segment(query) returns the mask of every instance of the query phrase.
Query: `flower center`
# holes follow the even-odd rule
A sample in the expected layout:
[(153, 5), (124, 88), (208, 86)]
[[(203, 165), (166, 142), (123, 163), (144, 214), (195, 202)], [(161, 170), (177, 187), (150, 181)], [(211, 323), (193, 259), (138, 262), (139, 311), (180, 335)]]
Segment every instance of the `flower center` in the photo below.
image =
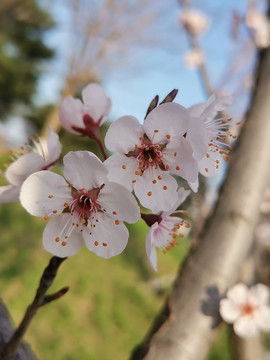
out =
[(247, 303), (242, 306), (241, 307), (241, 311), (243, 315), (251, 315), (253, 314), (255, 310), (255, 306), (252, 305), (248, 303)]

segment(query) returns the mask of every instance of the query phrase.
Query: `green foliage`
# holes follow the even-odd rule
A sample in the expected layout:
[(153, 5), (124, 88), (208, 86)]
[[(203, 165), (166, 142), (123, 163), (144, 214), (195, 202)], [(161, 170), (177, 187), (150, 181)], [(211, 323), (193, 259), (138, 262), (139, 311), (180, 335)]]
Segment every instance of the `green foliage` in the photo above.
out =
[(16, 104), (31, 105), (32, 96), (36, 89), (37, 80), (41, 73), (41, 69), (40, 65), (42, 60), (49, 59), (54, 55), (54, 52), (44, 44), (43, 39), (44, 32), (52, 28), (53, 24), (52, 20), (49, 14), (39, 7), (37, 0), (14, 1), (10, 0), (1, 0), (0, 9), (0, 117), (4, 118), (12, 111)]

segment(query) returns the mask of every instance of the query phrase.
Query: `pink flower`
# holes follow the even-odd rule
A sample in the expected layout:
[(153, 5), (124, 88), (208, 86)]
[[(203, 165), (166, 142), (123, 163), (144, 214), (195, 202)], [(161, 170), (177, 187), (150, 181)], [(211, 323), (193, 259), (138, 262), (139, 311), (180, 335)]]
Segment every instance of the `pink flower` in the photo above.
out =
[(61, 152), (62, 148), (58, 135), (50, 128), (49, 136), (45, 144), (37, 137), (30, 138), (32, 144), (20, 147), (20, 152), (18, 153), (11, 151), (10, 156), (12, 162), (4, 174), (10, 185), (0, 187), (0, 203), (14, 202), (19, 200), (19, 195), (22, 184), (27, 177), (33, 173), (42, 170), (46, 170), (55, 164), (57, 161)]
[(84, 242), (89, 250), (95, 252), (99, 257), (108, 258), (120, 254), (126, 246), (129, 234), (123, 222), (134, 223), (140, 218), (139, 208), (133, 195), (121, 185), (107, 181), (107, 170), (103, 163), (92, 153), (85, 151), (69, 152), (64, 158), (64, 168), (63, 173), (68, 182), (61, 176), (48, 171), (41, 171), (30, 176), (23, 184), (20, 197), (21, 203), (29, 213), (35, 216), (41, 216), (49, 220), (43, 234), (43, 244), (46, 250), (56, 256), (63, 257), (74, 255), (80, 250)]
[(213, 176), (216, 170), (219, 166), (220, 160), (227, 161), (230, 148), (226, 141), (231, 134), (228, 130), (232, 119), (224, 119), (216, 118), (217, 112), (226, 110), (232, 102), (232, 98), (229, 96), (223, 96), (218, 98), (213, 94), (206, 103), (202, 103), (192, 106), (189, 110), (190, 120), (186, 138), (191, 144), (193, 151), (193, 156), (197, 162), (199, 170), (205, 177)]
[(180, 188), (177, 193), (177, 199), (174, 204), (169, 211), (160, 213), (162, 214), (156, 216), (157, 220), (150, 228), (146, 238), (146, 251), (148, 258), (148, 260), (153, 270), (157, 271), (157, 257), (156, 248), (160, 249), (165, 253), (173, 247), (178, 244), (176, 239), (184, 236), (181, 232), (181, 227), (189, 227), (189, 224), (184, 220), (178, 217), (170, 215), (184, 211), (175, 211), (185, 200), (190, 193), (190, 191), (187, 191), (182, 188)]
[(110, 127), (105, 138), (105, 143), (108, 149), (117, 153), (108, 158), (105, 163), (109, 170), (109, 180), (118, 182), (126, 187), (131, 191), (134, 190), (142, 205), (150, 209), (154, 212), (165, 211), (170, 209), (175, 200), (177, 189), (177, 182), (168, 172), (178, 175), (189, 181), (194, 182), (198, 176), (198, 168), (196, 162), (192, 156), (192, 149), (189, 143), (184, 137), (188, 128), (188, 113), (186, 109), (180, 105), (175, 103), (165, 103), (152, 110), (146, 118), (142, 126), (135, 117), (129, 116), (124, 116), (115, 121)]
[(63, 100), (60, 106), (59, 115), (61, 125), (72, 133), (84, 136), (88, 136), (92, 138), (96, 138), (96, 133), (99, 129), (99, 128), (106, 120), (111, 108), (111, 100), (106, 95), (102, 87), (98, 84), (92, 83), (85, 87), (82, 91), (82, 96), (83, 102), (78, 99), (74, 99), (71, 95)]
[(270, 317), (269, 294), (269, 290), (264, 284), (257, 284), (248, 289), (246, 285), (242, 284), (238, 284), (228, 290), (227, 299), (222, 299), (220, 303), (220, 313), (222, 318), (229, 323), (233, 323), (233, 327), (236, 334), (244, 338), (256, 336), (259, 334), (259, 331), (270, 331)]

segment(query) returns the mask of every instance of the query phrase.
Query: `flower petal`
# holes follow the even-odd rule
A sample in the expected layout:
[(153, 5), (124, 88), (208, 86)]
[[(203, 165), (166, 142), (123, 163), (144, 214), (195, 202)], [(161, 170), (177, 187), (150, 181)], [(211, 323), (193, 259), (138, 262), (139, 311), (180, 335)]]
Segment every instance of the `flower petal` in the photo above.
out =
[(98, 158), (97, 156), (90, 152), (86, 151), (78, 151), (74, 152), (70, 151), (63, 159), (64, 166), (63, 173), (66, 179), (77, 189), (84, 188), (87, 190), (93, 189), (99, 187), (106, 182), (107, 175), (108, 171), (102, 162)]
[[(66, 240), (64, 231), (61, 235), (61, 232), (71, 218), (70, 214), (63, 214), (65, 215), (55, 217), (50, 219), (43, 233), (43, 238), (42, 240), (45, 250), (51, 253), (56, 256), (61, 257), (65, 257), (72, 256), (79, 252), (83, 244), (83, 240), (82, 233), (78, 230), (74, 228), (74, 229)], [(56, 238), (59, 238), (59, 241), (56, 241)], [(63, 241), (66, 244), (63, 247)]]
[(157, 271), (157, 252), (152, 240), (153, 234), (153, 233), (158, 226), (158, 224), (156, 221), (150, 228), (147, 235), (145, 244), (147, 257), (150, 265), (154, 271)]
[(100, 125), (105, 122), (109, 113), (111, 109), (111, 101), (106, 95), (103, 89), (99, 84), (91, 83), (82, 90), (82, 97), (84, 104), (84, 114), (88, 114), (92, 117), (95, 122), (99, 122), (99, 126)]
[(53, 173), (49, 171), (40, 171), (29, 176), (22, 186), (20, 196), (20, 200), (22, 205), (31, 215), (38, 216), (47, 216), (52, 213), (52, 216), (54, 216), (53, 210), (58, 214), (59, 214), (63, 211), (65, 202), (72, 198), (71, 191), (63, 177), (57, 174)]
[(208, 138), (206, 128), (203, 120), (199, 118), (190, 117), (189, 126), (189, 128), (187, 132), (186, 139), (188, 140), (192, 147), (193, 151), (193, 157), (198, 160), (199, 159), (206, 155), (208, 148), (209, 139)]
[(241, 337), (244, 338), (254, 337), (258, 335), (258, 328), (252, 316), (241, 316), (240, 318), (235, 321), (233, 327), (236, 334)]
[[(153, 110), (149, 114), (146, 118), (144, 122), (143, 127), (144, 131), (148, 137), (153, 143), (157, 143), (164, 142), (167, 135), (172, 136), (182, 136), (187, 132), (188, 128), (188, 110), (179, 104), (175, 103), (166, 103), (158, 106)], [(154, 131), (158, 129), (158, 132)]]
[(269, 298), (270, 296), (269, 289), (268, 287), (260, 283), (255, 285), (250, 288), (248, 296), (249, 298), (252, 302), (253, 303), (260, 305), (265, 305), (269, 304)]
[(176, 157), (174, 165), (169, 169), (172, 173), (180, 176), (189, 182), (193, 183), (197, 181), (198, 175), (198, 166), (196, 161), (193, 157), (192, 154), (193, 152), (191, 146), (187, 140), (183, 137), (181, 138), (180, 139), (180, 147)]
[(116, 224), (113, 219), (105, 214), (99, 213), (97, 217), (98, 221), (95, 225), (95, 227), (89, 229), (89, 232), (83, 232), (83, 237), (86, 245), (89, 250), (95, 253), (99, 256), (106, 259), (119, 254), (124, 250), (127, 244), (129, 234), (127, 229), (123, 223)]
[(155, 213), (162, 211), (166, 211), (170, 209), (174, 203), (177, 195), (177, 188), (178, 186), (176, 180), (170, 175), (164, 171), (159, 171), (154, 169), (154, 167), (151, 167), (144, 171), (143, 176), (137, 176), (136, 182), (134, 186), (135, 193), (138, 198), (143, 206), (151, 210)]
[(109, 173), (108, 174), (108, 179), (113, 182), (116, 182), (126, 187), (130, 191), (132, 191), (134, 186), (133, 180), (135, 179), (135, 172), (138, 166), (138, 162), (136, 158), (132, 157), (128, 157), (124, 155), (116, 153), (109, 157), (103, 164), (108, 168)]
[(2, 203), (15, 202), (19, 200), (20, 186), (8, 185), (6, 186), (1, 186), (0, 189), (0, 203)]
[(214, 176), (219, 166), (219, 156), (215, 153), (211, 151), (212, 152), (207, 153), (204, 157), (199, 160), (198, 161), (198, 168), (200, 173), (205, 176), (208, 177)]
[(218, 97), (214, 94), (207, 100), (205, 108), (201, 115), (202, 118), (205, 119), (210, 118), (214, 118), (217, 114), (217, 113), (221, 111), (225, 111), (233, 102), (233, 98), (230, 96), (222, 96)]
[(177, 196), (176, 200), (174, 204), (169, 211), (163, 212), (162, 214), (162, 218), (164, 219), (174, 212), (175, 212), (178, 207), (183, 203), (190, 194), (191, 192), (190, 190), (186, 190), (183, 188), (179, 188), (177, 192)]
[(26, 178), (31, 174), (37, 171), (41, 170), (45, 163), (44, 158), (43, 160), (42, 156), (35, 152), (33, 152), (23, 155), (11, 164), (7, 169), (5, 173), (5, 176), (10, 183), (14, 185), (21, 185)]
[(59, 112), (59, 118), (61, 125), (69, 131), (73, 133), (77, 134), (79, 133), (72, 128), (74, 127), (81, 128), (85, 128), (83, 121), (83, 106), (82, 102), (78, 99), (74, 99), (71, 95), (62, 101), (60, 105)]
[(245, 284), (239, 283), (240, 284), (236, 284), (235, 286), (228, 290), (227, 294), (227, 298), (234, 302), (234, 303), (238, 305), (242, 305), (246, 303), (248, 298), (248, 288)]
[(49, 133), (46, 146), (46, 153), (45, 162), (44, 166), (52, 163), (58, 159), (60, 155), (62, 150), (62, 146), (59, 140), (59, 137), (57, 133), (55, 133), (49, 126)]
[(118, 119), (110, 125), (105, 137), (105, 144), (107, 148), (111, 151), (126, 154), (130, 151), (134, 151), (135, 145), (140, 146), (141, 142), (139, 137), (143, 137), (144, 133), (142, 126), (136, 118), (132, 116), (123, 116)]
[(220, 313), (222, 318), (228, 323), (232, 323), (238, 319), (241, 314), (240, 308), (231, 300), (229, 299), (222, 299), (220, 302)]
[(256, 312), (255, 320), (258, 327), (263, 331), (270, 331), (270, 307), (265, 305), (261, 306), (260, 306), (258, 310)]
[[(109, 216), (115, 216), (115, 219), (125, 221), (129, 223), (133, 223), (137, 222), (140, 218), (140, 210), (138, 205), (133, 195), (126, 188), (119, 184), (111, 182), (107, 182), (100, 192), (98, 199), (98, 201), (102, 208), (105, 208)], [(117, 214), (113, 215), (114, 211)]]

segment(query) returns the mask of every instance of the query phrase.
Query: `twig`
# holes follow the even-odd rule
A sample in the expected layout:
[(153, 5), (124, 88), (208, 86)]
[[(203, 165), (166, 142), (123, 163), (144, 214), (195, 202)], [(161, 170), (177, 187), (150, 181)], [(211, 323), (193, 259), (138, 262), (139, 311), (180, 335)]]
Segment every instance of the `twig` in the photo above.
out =
[(54, 300), (58, 299), (64, 295), (68, 291), (68, 287), (63, 288), (56, 293), (55, 294), (46, 296), (46, 292), (52, 284), (57, 274), (58, 269), (61, 264), (66, 258), (61, 258), (53, 256), (50, 261), (47, 267), (46, 267), (40, 280), (39, 286), (37, 290), (36, 295), (31, 305), (27, 309), (25, 314), (20, 324), (11, 338), (7, 343), (3, 350), (1, 359), (6, 360), (11, 359), (11, 356), (14, 355), (24, 335), (37, 311), (41, 307)]

